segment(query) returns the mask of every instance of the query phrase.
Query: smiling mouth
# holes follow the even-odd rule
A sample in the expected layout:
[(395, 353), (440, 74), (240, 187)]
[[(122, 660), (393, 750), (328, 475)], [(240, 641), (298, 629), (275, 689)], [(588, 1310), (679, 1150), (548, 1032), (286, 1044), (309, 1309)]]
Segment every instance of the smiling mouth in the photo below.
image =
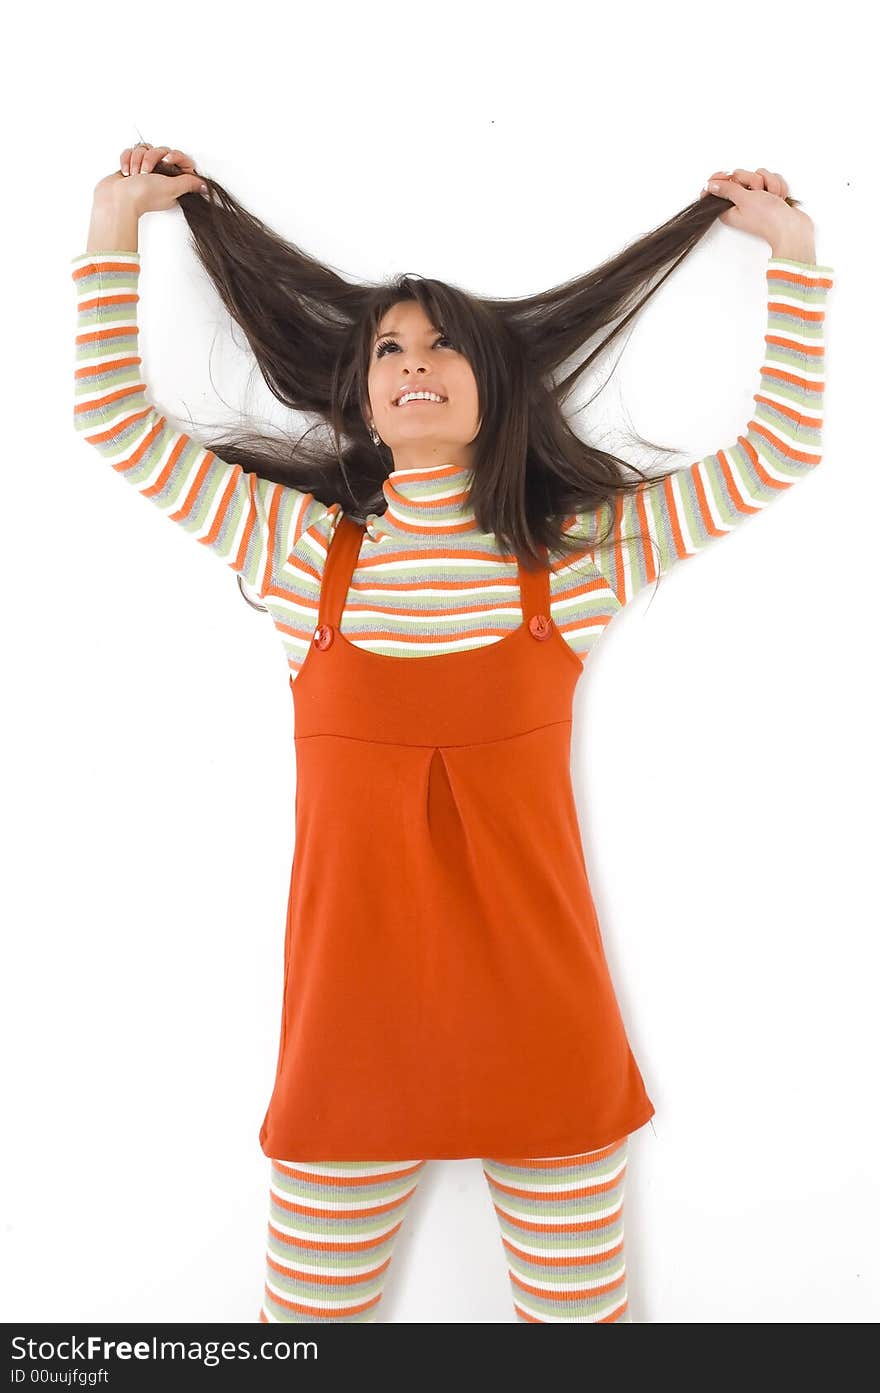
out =
[(412, 397), (407, 401), (403, 402), (395, 400), (393, 404), (395, 407), (415, 405), (416, 404), (429, 404), (433, 405), (446, 404), (448, 399), (443, 397), (439, 402), (427, 397)]

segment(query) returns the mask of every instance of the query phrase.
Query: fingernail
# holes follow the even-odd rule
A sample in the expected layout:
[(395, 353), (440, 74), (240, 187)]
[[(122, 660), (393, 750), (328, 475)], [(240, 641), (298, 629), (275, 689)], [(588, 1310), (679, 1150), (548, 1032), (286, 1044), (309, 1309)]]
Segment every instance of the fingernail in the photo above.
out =
[(720, 184), (716, 181), (709, 181), (708, 188), (710, 191), (717, 192)]

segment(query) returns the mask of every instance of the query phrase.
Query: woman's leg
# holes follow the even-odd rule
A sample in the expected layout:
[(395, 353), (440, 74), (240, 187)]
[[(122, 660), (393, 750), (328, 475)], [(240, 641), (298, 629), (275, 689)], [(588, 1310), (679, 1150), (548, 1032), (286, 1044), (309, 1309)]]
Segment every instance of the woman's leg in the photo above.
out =
[(272, 1159), (266, 1279), (259, 1319), (264, 1322), (374, 1322), (397, 1235), (426, 1161), (320, 1162)]
[(632, 1322), (628, 1307), (624, 1250), (623, 1204), (628, 1138), (598, 1150), (566, 1157), (483, 1160), (483, 1168), (499, 1222), (518, 1321), (546, 1322), (567, 1321), (602, 1323)]

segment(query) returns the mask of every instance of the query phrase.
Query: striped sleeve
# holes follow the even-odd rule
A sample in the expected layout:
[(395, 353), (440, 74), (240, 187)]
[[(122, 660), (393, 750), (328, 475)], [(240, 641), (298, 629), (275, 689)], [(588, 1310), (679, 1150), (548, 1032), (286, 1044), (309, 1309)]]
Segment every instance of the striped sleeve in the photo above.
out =
[(594, 511), (570, 516), (563, 530), (588, 539), (603, 535), (609, 524), (609, 508), (614, 522), (607, 541), (593, 548), (592, 558), (623, 605), (678, 561), (697, 553), (713, 540), (727, 535), (737, 524), (765, 507), (820, 463), (823, 414), (825, 300), (833, 281), (833, 267), (772, 257), (767, 264), (767, 326), (764, 357), (752, 418), (736, 442), (658, 481), (641, 483), (637, 490)]
[(262, 478), (224, 460), (173, 425), (149, 400), (147, 386), (141, 378), (137, 315), (140, 254), (129, 250), (79, 254), (70, 260), (77, 297), (77, 325), (75, 345), (74, 426), (120, 475), (263, 595), (301, 536), (339, 507), (321, 504), (313, 495)]

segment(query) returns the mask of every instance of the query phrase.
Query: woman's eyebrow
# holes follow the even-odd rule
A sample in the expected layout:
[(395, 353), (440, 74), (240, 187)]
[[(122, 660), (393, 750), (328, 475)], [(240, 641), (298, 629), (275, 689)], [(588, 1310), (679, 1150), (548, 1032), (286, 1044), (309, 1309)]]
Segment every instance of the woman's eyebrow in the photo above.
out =
[[(380, 338), (391, 336), (401, 336), (401, 332), (395, 329), (385, 329), (387, 330), (377, 332), (374, 336), (374, 341)], [(438, 332), (437, 326), (431, 326), (431, 329), (427, 332), (432, 333)]]

